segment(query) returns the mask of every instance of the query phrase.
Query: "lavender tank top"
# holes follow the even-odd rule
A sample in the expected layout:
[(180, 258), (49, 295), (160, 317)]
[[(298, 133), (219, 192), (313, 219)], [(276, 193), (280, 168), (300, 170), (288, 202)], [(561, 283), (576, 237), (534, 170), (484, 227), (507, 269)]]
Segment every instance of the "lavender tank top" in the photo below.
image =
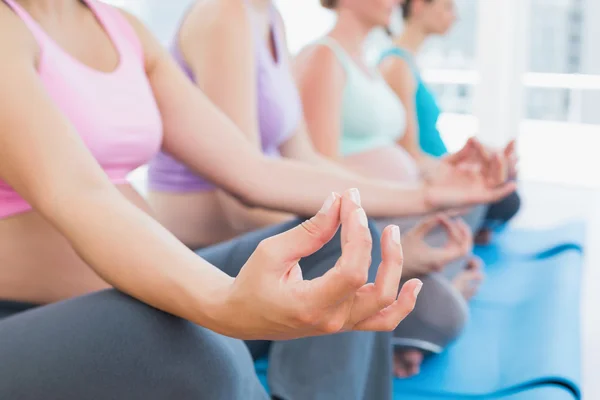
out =
[[(279, 148), (294, 132), (298, 126), (302, 115), (301, 101), (287, 61), (287, 48), (279, 22), (277, 11), (273, 8), (270, 14), (270, 28), (272, 33), (277, 62), (273, 58), (271, 52), (260, 32), (259, 26), (254, 20), (252, 13), (248, 10), (253, 21), (255, 57), (257, 65), (256, 83), (257, 87), (257, 100), (260, 140), (263, 153), (268, 156), (280, 157)], [(169, 192), (187, 192), (208, 191), (216, 188), (212, 183), (198, 175), (163, 150), (149, 163), (148, 180), (150, 190)], [(191, 80), (195, 81), (191, 68), (187, 65), (175, 40), (172, 49), (172, 55)]]

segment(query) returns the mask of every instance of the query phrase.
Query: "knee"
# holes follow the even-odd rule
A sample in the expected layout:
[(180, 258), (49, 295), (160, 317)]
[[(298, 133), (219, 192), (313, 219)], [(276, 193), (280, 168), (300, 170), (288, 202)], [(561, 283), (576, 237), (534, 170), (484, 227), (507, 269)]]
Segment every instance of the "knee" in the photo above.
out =
[(521, 200), (519, 195), (517, 192), (513, 192), (513, 193), (502, 200), (492, 205), (489, 210), (488, 214), (487, 219), (493, 221), (498, 221), (504, 223), (509, 221), (517, 214), (520, 209), (521, 205)]
[(240, 394), (256, 390), (259, 385), (254, 372), (253, 363), (245, 344), (241, 341), (225, 337), (174, 316), (155, 309), (130, 297), (115, 291), (108, 291), (97, 295), (96, 302), (104, 317), (96, 333), (104, 359), (115, 357), (120, 362), (116, 363), (108, 362), (110, 368), (120, 369), (114, 372), (131, 380), (153, 386), (152, 395), (143, 398), (208, 398), (221, 399), (240, 398)]
[(445, 307), (448, 318), (441, 327), (441, 329), (446, 338), (446, 345), (458, 338), (463, 331), (469, 319), (469, 311), (467, 302), (459, 292), (455, 291), (455, 296), (453, 295), (444, 306)]
[(460, 292), (444, 276), (437, 274), (433, 274), (426, 278), (422, 287), (429, 286), (420, 311), (425, 315), (426, 326), (434, 332), (439, 338), (440, 345), (444, 347), (459, 336), (467, 323), (469, 314), (467, 302)]
[(403, 321), (395, 332), (394, 342), (402, 345), (403, 341), (410, 345), (413, 341), (415, 346), (427, 351), (439, 352), (458, 337), (462, 332), (468, 320), (468, 307), (464, 298), (451, 284), (448, 280), (439, 275), (430, 275), (423, 278), (423, 287), (413, 312)]
[(506, 212), (504, 221), (508, 221), (514, 217), (519, 211), (521, 206), (521, 198), (517, 192), (514, 192), (506, 198), (507, 205), (506, 206)]

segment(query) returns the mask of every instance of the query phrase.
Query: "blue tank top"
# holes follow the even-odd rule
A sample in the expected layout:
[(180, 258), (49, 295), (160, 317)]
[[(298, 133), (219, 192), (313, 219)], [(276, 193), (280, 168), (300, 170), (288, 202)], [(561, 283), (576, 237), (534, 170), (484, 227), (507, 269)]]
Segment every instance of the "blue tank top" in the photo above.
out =
[(447, 153), (447, 149), (440, 135), (437, 125), (441, 111), (436, 99), (432, 91), (423, 80), (419, 70), (414, 59), (410, 53), (403, 49), (398, 47), (393, 47), (384, 51), (379, 61), (383, 61), (386, 57), (393, 56), (401, 58), (407, 62), (413, 72), (416, 82), (415, 102), (419, 134), (419, 143), (421, 148), (424, 152), (437, 157), (441, 156)]

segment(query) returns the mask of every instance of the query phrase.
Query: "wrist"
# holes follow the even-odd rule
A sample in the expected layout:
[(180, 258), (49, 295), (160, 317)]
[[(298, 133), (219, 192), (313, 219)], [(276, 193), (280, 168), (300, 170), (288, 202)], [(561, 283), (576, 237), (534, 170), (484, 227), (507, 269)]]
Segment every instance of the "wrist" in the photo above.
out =
[(432, 194), (432, 188), (431, 183), (427, 181), (423, 181), (417, 189), (417, 195), (419, 199), (420, 209), (420, 213), (425, 214), (437, 211), (437, 206), (435, 203), (434, 198)]
[(233, 287), (234, 279), (228, 276), (222, 276), (218, 281), (216, 280), (210, 283), (207, 282), (203, 285), (198, 285), (197, 283), (186, 291), (193, 305), (189, 310), (192, 315), (188, 319), (196, 324), (221, 334), (229, 336), (235, 336), (235, 330), (231, 323), (236, 322), (236, 317), (231, 315), (235, 308), (232, 306), (233, 300)]
[(418, 167), (423, 179), (429, 180), (433, 180), (438, 172), (440, 163), (440, 160), (434, 159), (428, 156), (424, 155), (417, 162)]

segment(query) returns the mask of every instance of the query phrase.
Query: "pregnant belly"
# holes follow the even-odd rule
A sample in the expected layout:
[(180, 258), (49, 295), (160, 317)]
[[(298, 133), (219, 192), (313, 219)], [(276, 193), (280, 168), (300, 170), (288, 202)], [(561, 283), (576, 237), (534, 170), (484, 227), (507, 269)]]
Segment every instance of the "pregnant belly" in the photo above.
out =
[[(77, 254), (66, 239), (45, 219), (35, 211), (29, 211), (0, 221), (0, 300), (13, 300), (41, 304), (49, 303), (100, 290), (109, 287)], [(150, 212), (149, 208), (135, 190), (127, 185), (118, 187), (126, 197), (143, 210)], [(106, 251), (110, 253), (111, 249), (106, 247)]]
[(344, 164), (351, 169), (363, 175), (379, 179), (393, 180), (399, 182), (414, 183), (420, 181), (420, 176), (418, 167), (413, 158), (400, 146), (387, 146), (360, 153), (351, 155), (344, 158)]

